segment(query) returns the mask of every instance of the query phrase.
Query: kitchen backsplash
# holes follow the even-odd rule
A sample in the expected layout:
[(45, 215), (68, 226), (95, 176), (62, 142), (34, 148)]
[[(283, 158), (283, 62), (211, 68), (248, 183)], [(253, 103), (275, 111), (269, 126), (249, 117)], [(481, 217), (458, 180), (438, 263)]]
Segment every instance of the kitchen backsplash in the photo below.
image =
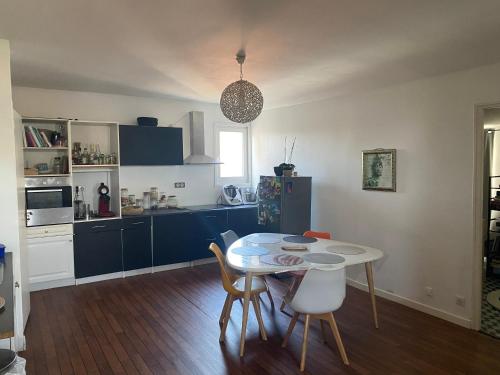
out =
[[(160, 192), (164, 192), (168, 195), (176, 195), (180, 206), (207, 204), (211, 204), (215, 203), (220, 193), (220, 188), (215, 186), (215, 167), (212, 165), (190, 165), (188, 166), (133, 166), (121, 167), (120, 180), (121, 188), (127, 188), (130, 194), (135, 194), (137, 198), (142, 198), (143, 192), (149, 191), (151, 187), (158, 187)], [(185, 188), (174, 188), (175, 182), (185, 182)]]

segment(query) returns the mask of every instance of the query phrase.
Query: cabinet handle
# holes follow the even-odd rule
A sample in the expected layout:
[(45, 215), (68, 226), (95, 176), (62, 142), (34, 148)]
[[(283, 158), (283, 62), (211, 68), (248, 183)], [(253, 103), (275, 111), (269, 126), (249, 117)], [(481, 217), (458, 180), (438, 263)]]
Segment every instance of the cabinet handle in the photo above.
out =
[(216, 238), (209, 238), (205, 240), (209, 241), (213, 241), (212, 242), (216, 241)]
[(217, 218), (217, 216), (205, 216), (205, 218)]
[(106, 228), (106, 225), (96, 225), (92, 226), (92, 229), (102, 228)]
[(136, 223), (131, 223), (131, 225), (137, 225), (144, 224), (144, 222), (134, 222)]

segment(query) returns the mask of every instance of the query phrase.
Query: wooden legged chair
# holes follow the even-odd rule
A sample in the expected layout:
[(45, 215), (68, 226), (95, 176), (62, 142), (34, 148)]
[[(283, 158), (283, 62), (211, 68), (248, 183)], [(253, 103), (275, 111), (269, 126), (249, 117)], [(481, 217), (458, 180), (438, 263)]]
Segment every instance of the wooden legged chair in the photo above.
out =
[(300, 370), (304, 372), (307, 347), (310, 319), (320, 319), (323, 337), (324, 342), (325, 340), (323, 323), (326, 321), (329, 324), (339, 350), (342, 360), (345, 365), (349, 365), (349, 363), (333, 313), (341, 306), (345, 297), (346, 289), (346, 284), (345, 269), (329, 271), (310, 270), (306, 273), (295, 294), (288, 304), (295, 312), (283, 341), (282, 347), (286, 347), (289, 338), (292, 332), (300, 314), (305, 314), (304, 332), (300, 365)]
[[(216, 255), (219, 264), (223, 286), (227, 294), (225, 302), (220, 316), (219, 323), (221, 326), (221, 331), (219, 339), (220, 343), (224, 341), (226, 331), (231, 312), (232, 307), (234, 300), (244, 298), (245, 282), (245, 277), (241, 277), (237, 275), (233, 275), (227, 272), (225, 265), (225, 257), (218, 245), (212, 242), (208, 248)], [(267, 286), (262, 278), (252, 278), (252, 284), (250, 296), (258, 322), (261, 336), (263, 340), (267, 341), (267, 336), (261, 315), (259, 295), (267, 291)]]
[[(220, 234), (224, 242), (225, 248), (227, 253), (227, 249), (235, 242), (239, 239), (238, 235), (232, 230), (229, 230), (225, 232)], [(272, 307), (274, 307), (274, 302), (268, 285), (266, 280), (264, 276), (257, 276), (261, 278), (263, 278), (262, 279), (266, 285), (266, 292)], [(237, 271), (233, 272), (238, 275), (242, 276), (245, 274)]]
[[(287, 302), (294, 293), (301, 281), (305, 274), (305, 271), (294, 271), (290, 273), (293, 278), (291, 283), (287, 291), (282, 299), (282, 303), (280, 307), (280, 311), (283, 312)], [(318, 238), (327, 239), (331, 239), (331, 235), (329, 232), (307, 231), (302, 235), (305, 237)]]

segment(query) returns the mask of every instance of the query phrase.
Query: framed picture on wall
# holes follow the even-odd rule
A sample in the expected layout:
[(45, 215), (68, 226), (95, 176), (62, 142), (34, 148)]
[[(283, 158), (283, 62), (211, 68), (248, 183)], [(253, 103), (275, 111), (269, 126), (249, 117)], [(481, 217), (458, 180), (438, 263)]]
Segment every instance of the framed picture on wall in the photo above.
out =
[(396, 149), (375, 149), (362, 151), (362, 190), (375, 190), (396, 192)]

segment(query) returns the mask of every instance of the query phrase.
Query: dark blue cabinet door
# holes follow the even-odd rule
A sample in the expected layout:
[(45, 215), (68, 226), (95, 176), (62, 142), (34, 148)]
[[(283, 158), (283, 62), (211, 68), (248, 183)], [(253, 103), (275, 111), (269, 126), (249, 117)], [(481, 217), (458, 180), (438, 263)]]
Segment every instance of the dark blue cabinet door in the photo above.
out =
[(178, 213), (170, 215), (156, 216), (153, 217), (153, 264), (156, 266), (184, 262), (192, 260), (195, 245), (197, 238), (196, 234), (197, 230), (196, 226), (196, 222), (192, 213)]
[(220, 234), (228, 229), (227, 220), (227, 210), (214, 210), (210, 211), (199, 212), (195, 214), (196, 220), (196, 229), (199, 235), (194, 253), (194, 259), (200, 259), (212, 257), (213, 253), (207, 247), (213, 242), (217, 243), (221, 249), (224, 249), (224, 245)]
[(121, 125), (119, 137), (120, 139), (120, 165), (183, 165), (183, 151), (182, 128), (166, 127), (144, 127), (128, 125)]
[(75, 234), (74, 241), (75, 278), (81, 278), (123, 271), (122, 259), (121, 232), (119, 229), (115, 229), (107, 231), (85, 232)]
[(152, 263), (151, 232), (151, 217), (140, 217), (138, 218), (131, 218), (123, 219), (123, 228), (124, 228), (122, 237), (123, 243), (123, 263), (125, 271), (151, 267)]
[(229, 229), (233, 230), (239, 237), (242, 237), (254, 233), (263, 232), (263, 227), (258, 225), (258, 209), (255, 205), (250, 207), (248, 207), (228, 210), (228, 225)]

